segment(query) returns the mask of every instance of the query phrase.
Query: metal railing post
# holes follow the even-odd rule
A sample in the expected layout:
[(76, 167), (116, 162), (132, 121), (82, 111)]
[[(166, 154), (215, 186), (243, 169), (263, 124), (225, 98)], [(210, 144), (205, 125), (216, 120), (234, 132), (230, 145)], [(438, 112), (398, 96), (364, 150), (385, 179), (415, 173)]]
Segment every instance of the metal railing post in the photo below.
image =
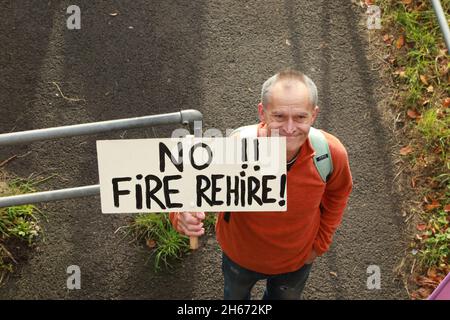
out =
[(446, 16), (445, 15), (444, 11), (441, 4), (439, 0), (431, 0), (433, 8), (437, 17), (438, 22), (440, 26), (449, 54), (450, 52), (450, 31)]

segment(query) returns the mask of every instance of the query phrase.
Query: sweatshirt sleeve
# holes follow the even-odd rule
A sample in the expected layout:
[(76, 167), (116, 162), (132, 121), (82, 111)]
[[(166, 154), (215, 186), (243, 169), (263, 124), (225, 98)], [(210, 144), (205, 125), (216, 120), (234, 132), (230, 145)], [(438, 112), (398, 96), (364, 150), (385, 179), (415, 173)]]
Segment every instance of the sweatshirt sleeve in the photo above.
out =
[(179, 217), (178, 212), (170, 212), (169, 214), (169, 218), (171, 222), (172, 225), (176, 231), (182, 234), (184, 234), (180, 228), (179, 229), (178, 223), (178, 219)]
[(314, 242), (314, 249), (319, 256), (328, 251), (334, 234), (337, 228), (340, 224), (350, 195), (352, 190), (352, 179), (347, 152), (341, 142), (336, 138), (330, 136), (329, 141), (330, 151), (333, 163), (333, 171), (329, 180), (327, 183), (321, 203), (321, 215), (320, 226)]

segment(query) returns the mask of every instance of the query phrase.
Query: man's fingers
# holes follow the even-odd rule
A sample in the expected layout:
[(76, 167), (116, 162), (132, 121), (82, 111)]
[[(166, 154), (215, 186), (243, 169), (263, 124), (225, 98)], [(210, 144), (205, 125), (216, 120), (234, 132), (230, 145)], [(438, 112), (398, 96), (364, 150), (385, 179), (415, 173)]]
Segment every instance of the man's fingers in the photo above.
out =
[(184, 225), (184, 226), (186, 230), (196, 232), (202, 229), (203, 225), (203, 223), (199, 223), (201, 224), (190, 224)]
[(199, 219), (201, 220), (205, 219), (205, 213), (203, 212), (194, 212), (193, 215), (194, 216)]
[(259, 137), (267, 137), (268, 135), (268, 131), (267, 129), (263, 127), (264, 128), (260, 128), (259, 131)]
[(186, 235), (190, 236), (194, 236), (198, 237), (204, 235), (205, 232), (203, 228), (200, 231), (196, 232), (190, 232)]
[(179, 223), (179, 225), (183, 227), (185, 230), (190, 231), (198, 231), (203, 227), (203, 223), (200, 222), (190, 223), (186, 221), (180, 220)]
[(183, 224), (181, 224), (179, 225), (184, 234), (188, 236), (199, 236), (203, 235), (205, 231), (203, 227), (201, 225), (200, 227), (196, 226), (187, 226)]
[(183, 219), (186, 225), (189, 224), (199, 224), (201, 222), (197, 217), (192, 214), (194, 213), (185, 213)]
[(202, 221), (205, 217), (205, 214), (202, 212), (183, 212), (180, 216), (180, 217), (178, 221), (179, 226), (184, 234), (190, 236), (200, 236), (204, 234), (205, 230), (204, 230)]
[(186, 224), (196, 224), (200, 223), (204, 218), (205, 220), (205, 214), (202, 212), (185, 212), (183, 216), (184, 220), (185, 220)]

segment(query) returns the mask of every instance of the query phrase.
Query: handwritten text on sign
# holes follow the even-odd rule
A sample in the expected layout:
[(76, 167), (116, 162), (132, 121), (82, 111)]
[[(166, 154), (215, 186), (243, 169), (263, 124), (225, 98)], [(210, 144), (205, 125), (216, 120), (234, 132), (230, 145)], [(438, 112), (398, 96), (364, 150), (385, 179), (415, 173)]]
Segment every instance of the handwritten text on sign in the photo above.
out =
[(287, 206), (286, 201), (286, 153), (285, 138), (249, 138), (245, 139), (231, 138), (193, 138), (186, 138), (123, 140), (113, 140), (97, 141), (98, 162), (100, 179), (102, 212), (107, 213), (156, 212), (183, 211), (285, 211)]

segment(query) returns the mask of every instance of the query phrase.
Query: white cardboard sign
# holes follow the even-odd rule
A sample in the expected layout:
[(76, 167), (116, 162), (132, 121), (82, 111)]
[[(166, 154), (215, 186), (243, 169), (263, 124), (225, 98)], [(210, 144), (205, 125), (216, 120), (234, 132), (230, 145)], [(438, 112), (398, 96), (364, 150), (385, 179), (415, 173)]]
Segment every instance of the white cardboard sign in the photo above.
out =
[(102, 213), (118, 213), (192, 211), (216, 212), (221, 211), (286, 211), (287, 206), (286, 183), (286, 141), (284, 137), (259, 138), (199, 138), (190, 137), (184, 138), (121, 140), (109, 140), (97, 141), (97, 147)]

